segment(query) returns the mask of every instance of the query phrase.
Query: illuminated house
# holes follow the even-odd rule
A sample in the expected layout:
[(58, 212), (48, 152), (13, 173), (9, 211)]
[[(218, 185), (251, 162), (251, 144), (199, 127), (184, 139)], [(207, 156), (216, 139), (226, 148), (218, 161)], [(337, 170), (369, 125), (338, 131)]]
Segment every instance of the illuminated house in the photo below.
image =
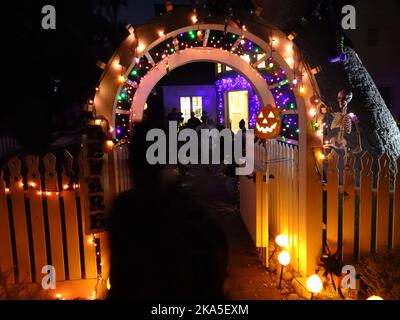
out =
[[(217, 63), (216, 68), (217, 77), (216, 84), (217, 88), (218, 110), (218, 119), (219, 123), (235, 132), (239, 129), (239, 122), (241, 119), (245, 120), (247, 128), (254, 128), (257, 114), (260, 108), (260, 102), (256, 93), (249, 82), (242, 76), (227, 66)], [(284, 71), (278, 68), (271, 57), (267, 58), (265, 54), (259, 54), (259, 48), (254, 46), (249, 40), (241, 46), (242, 53), (241, 57), (250, 64), (256, 65), (270, 87), (276, 106), (282, 111), (291, 110), (296, 111), (296, 104), (292, 86), (288, 81)], [(282, 140), (298, 140), (298, 118), (296, 113), (281, 115), (282, 125), (281, 134)]]
[(203, 112), (206, 112), (209, 117), (216, 120), (217, 110), (217, 98), (215, 85), (181, 85), (171, 86), (163, 86), (163, 93), (164, 115), (166, 116), (171, 112), (173, 108), (176, 108), (178, 112), (182, 112), (185, 123), (190, 117), (192, 112), (194, 112), (196, 117), (200, 119)]

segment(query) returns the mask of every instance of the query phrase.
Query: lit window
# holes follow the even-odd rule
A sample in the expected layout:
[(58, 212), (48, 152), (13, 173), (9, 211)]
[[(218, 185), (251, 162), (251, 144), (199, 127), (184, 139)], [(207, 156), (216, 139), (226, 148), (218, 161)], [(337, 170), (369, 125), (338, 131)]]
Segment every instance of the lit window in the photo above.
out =
[(196, 97), (192, 97), (192, 107), (194, 114), (195, 112), (195, 117), (200, 119), (202, 114), (202, 97), (200, 96), (194, 96)]
[[(263, 61), (257, 65), (257, 68), (261, 69), (265, 69), (266, 67), (266, 65), (265, 60)], [(257, 61), (262, 60), (260, 59), (264, 58), (264, 54), (258, 54), (257, 57)]]
[(180, 97), (180, 111), (183, 115), (184, 121), (185, 122), (190, 118), (191, 108), (191, 102), (190, 97)]
[(217, 66), (217, 73), (221, 73), (222, 71), (222, 65), (218, 63)]
[(226, 71), (230, 71), (233, 69), (228, 66), (226, 66), (225, 69)]

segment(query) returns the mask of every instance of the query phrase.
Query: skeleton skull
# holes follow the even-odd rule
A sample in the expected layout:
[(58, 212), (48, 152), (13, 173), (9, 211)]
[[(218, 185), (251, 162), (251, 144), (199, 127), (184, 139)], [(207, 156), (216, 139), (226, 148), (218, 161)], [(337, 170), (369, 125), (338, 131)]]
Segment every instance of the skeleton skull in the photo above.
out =
[(347, 107), (350, 102), (351, 101), (353, 96), (352, 92), (343, 90), (342, 90), (338, 92), (337, 100), (338, 99), (340, 110), (344, 113), (348, 112), (347, 111)]

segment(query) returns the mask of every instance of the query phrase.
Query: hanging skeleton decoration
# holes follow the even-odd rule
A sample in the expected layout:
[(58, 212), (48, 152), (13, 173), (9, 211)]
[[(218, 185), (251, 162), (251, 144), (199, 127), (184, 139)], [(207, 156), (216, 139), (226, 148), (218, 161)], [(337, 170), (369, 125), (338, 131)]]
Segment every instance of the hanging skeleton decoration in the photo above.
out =
[(340, 90), (337, 97), (339, 104), (340, 112), (336, 112), (332, 115), (334, 116), (331, 126), (331, 130), (340, 129), (337, 135), (330, 140), (333, 146), (339, 149), (345, 149), (346, 145), (347, 145), (347, 141), (344, 136), (346, 134), (351, 134), (352, 125), (351, 118), (347, 113), (347, 109), (348, 105), (352, 99), (352, 92), (347, 93), (346, 94), (344, 90)]
[(358, 153), (362, 151), (361, 146), (361, 139), (358, 127), (357, 122), (354, 121), (355, 133), (355, 142), (356, 146), (352, 149), (346, 135), (350, 135), (352, 132), (354, 115), (347, 113), (348, 106), (351, 101), (353, 96), (352, 92), (346, 92), (345, 90), (341, 90), (338, 94), (337, 98), (339, 105), (340, 112), (331, 113), (333, 119), (330, 126), (330, 130), (334, 135), (330, 138), (329, 143), (325, 144), (324, 148), (332, 148), (342, 150), (346, 151), (344, 152)]

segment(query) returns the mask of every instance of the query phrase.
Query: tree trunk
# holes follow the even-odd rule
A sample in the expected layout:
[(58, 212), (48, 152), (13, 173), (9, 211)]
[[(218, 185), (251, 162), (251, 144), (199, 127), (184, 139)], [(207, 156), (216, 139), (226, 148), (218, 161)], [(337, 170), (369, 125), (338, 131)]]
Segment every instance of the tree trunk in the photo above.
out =
[[(260, 0), (256, 2), (263, 6), (263, 18), (288, 33), (294, 31), (298, 34), (294, 40), (304, 60), (308, 62), (312, 68), (318, 66), (323, 70), (316, 77), (321, 94), (321, 99), (334, 111), (338, 111), (337, 92), (343, 88), (353, 92), (353, 99), (349, 106), (348, 112), (352, 112), (358, 117), (363, 149), (368, 151), (375, 156), (379, 156), (385, 152), (395, 161), (400, 155), (400, 132), (395, 120), (386, 105), (373, 80), (359, 58), (357, 54), (351, 47), (350, 41), (346, 38), (344, 50), (348, 57), (346, 63), (330, 63), (328, 59), (333, 56), (338, 43), (337, 35), (342, 32), (340, 24), (341, 20), (340, 10), (342, 6), (341, 1), (330, 1), (302, 0), (296, 1), (282, 0), (278, 2), (270, 0)], [(307, 23), (300, 25), (302, 18), (306, 18)], [(380, 59), (385, 57), (375, 57)]]
[(322, 70), (316, 77), (321, 94), (321, 98), (334, 112), (339, 111), (337, 99), (338, 90), (345, 89), (353, 92), (353, 98), (349, 106), (348, 112), (354, 113), (358, 117), (361, 136), (361, 141), (363, 149), (368, 151), (375, 156), (379, 156), (383, 153), (387, 153), (394, 162), (400, 155), (400, 132), (395, 120), (387, 107), (376, 86), (373, 80), (355, 51), (348, 46), (344, 47), (344, 51), (349, 59), (345, 62), (341, 63), (330, 63), (329, 59), (332, 46), (332, 42), (326, 36), (330, 32), (325, 28), (313, 26), (312, 30), (308, 30), (304, 32), (300, 31), (298, 36), (295, 41), (305, 60), (309, 62), (311, 67), (319, 66)]

